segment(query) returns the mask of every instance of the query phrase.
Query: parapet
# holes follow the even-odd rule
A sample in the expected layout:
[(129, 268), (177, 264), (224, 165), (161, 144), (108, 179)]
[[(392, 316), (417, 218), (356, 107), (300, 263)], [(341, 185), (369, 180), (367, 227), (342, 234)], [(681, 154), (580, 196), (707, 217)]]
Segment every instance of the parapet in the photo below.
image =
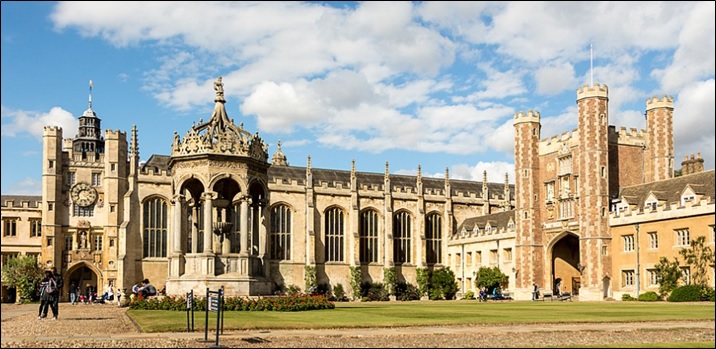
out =
[(635, 128), (620, 127), (617, 131), (615, 126), (609, 126), (613, 128), (614, 135), (617, 137), (613, 137), (610, 133), (610, 141), (614, 140), (616, 144), (623, 145), (634, 145), (643, 146), (647, 137), (646, 130), (639, 130)]
[(126, 132), (125, 132), (118, 130), (113, 130), (107, 129), (105, 132), (105, 139), (108, 140), (118, 139), (122, 139), (126, 140)]
[(602, 85), (598, 84), (594, 84), (591, 88), (589, 85), (585, 85), (582, 87), (577, 89), (577, 100), (588, 98), (599, 97), (608, 98), (608, 88), (606, 84)]
[(663, 95), (660, 99), (658, 96), (654, 96), (646, 100), (646, 111), (653, 109), (662, 108), (667, 108), (674, 109), (673, 100), (673, 96)]
[(529, 110), (526, 114), (521, 111), (517, 112), (514, 116), (514, 124), (533, 122), (538, 123), (540, 122), (540, 113), (536, 111)]
[(43, 131), (43, 137), (47, 136), (54, 137), (61, 137), (62, 133), (62, 128), (58, 126), (44, 126)]

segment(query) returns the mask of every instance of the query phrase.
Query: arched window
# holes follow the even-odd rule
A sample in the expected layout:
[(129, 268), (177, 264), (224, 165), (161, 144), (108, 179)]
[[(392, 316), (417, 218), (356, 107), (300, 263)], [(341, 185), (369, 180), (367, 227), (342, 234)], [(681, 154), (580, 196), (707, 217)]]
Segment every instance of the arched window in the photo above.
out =
[(378, 236), (379, 220), (378, 213), (373, 210), (366, 210), (361, 213), (360, 220), (360, 263), (373, 263), (378, 262)]
[(143, 207), (143, 247), (144, 257), (167, 257), (167, 203), (163, 200), (159, 198), (153, 198), (144, 202)]
[(402, 211), (395, 214), (393, 225), (393, 236), (394, 240), (393, 245), (394, 263), (396, 264), (411, 263), (411, 217), (409, 213), (405, 211)]
[(325, 213), (325, 261), (330, 262), (338, 262), (343, 261), (344, 227), (344, 216), (343, 211), (339, 208), (335, 207), (327, 210)]
[(442, 221), (441, 216), (436, 213), (431, 213), (426, 218), (426, 233), (425, 231), (426, 239), (426, 261), (428, 265), (436, 264), (441, 262), (441, 253)]
[(271, 208), (270, 242), (270, 258), (274, 260), (291, 260), (291, 211), (290, 207), (284, 204), (280, 204)]

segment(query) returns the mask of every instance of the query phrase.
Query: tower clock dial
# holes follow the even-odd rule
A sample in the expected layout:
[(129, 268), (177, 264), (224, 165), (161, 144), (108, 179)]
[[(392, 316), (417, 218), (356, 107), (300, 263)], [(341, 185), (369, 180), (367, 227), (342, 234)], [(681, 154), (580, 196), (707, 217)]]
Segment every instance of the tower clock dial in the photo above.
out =
[(87, 183), (81, 182), (73, 186), (71, 190), (71, 196), (74, 203), (80, 206), (84, 207), (92, 205), (97, 200), (97, 194), (96, 190)]

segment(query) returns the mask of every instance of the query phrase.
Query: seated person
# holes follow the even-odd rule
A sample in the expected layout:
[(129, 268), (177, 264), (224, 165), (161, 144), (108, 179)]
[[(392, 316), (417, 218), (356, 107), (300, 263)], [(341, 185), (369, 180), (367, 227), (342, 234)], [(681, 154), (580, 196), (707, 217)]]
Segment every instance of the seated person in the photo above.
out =
[(138, 289), (138, 293), (140, 297), (145, 298), (151, 296), (155, 296), (157, 295), (157, 291), (155, 287), (150, 283), (148, 279), (144, 279), (142, 282), (143, 286)]

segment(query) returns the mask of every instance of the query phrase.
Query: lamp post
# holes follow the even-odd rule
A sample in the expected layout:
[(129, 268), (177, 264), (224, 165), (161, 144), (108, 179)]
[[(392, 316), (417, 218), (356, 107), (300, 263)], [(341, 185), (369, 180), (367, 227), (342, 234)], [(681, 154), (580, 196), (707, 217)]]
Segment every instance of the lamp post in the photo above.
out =
[(639, 237), (639, 230), (640, 226), (637, 222), (635, 225), (635, 231), (636, 239), (635, 237), (636, 251), (636, 270), (635, 274), (636, 280), (636, 298), (638, 299), (640, 292), (640, 263), (639, 254), (640, 250)]

